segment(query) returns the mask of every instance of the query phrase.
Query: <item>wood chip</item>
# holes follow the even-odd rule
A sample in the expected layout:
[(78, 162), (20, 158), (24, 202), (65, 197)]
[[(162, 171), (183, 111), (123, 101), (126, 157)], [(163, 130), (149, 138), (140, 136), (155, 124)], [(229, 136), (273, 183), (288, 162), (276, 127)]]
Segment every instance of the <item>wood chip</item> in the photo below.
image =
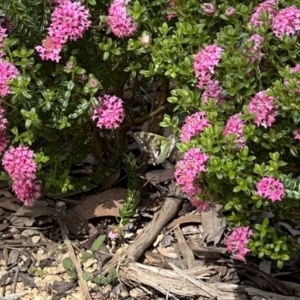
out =
[(180, 251), (188, 268), (192, 268), (197, 265), (196, 264), (196, 263), (193, 252), (187, 244), (183, 235), (179, 227), (175, 228), (175, 235), (177, 239)]

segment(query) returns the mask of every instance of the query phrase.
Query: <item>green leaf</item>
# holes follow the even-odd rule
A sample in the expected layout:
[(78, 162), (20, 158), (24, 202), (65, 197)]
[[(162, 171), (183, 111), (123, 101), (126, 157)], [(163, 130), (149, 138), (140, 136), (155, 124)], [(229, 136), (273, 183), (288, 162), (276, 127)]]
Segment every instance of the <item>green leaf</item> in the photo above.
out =
[(82, 276), (83, 279), (87, 281), (90, 281), (92, 277), (91, 274), (85, 271), (83, 271)]
[(73, 264), (70, 258), (68, 257), (66, 257), (63, 261), (63, 267), (68, 270), (73, 270), (74, 268)]
[(99, 251), (106, 238), (105, 235), (100, 235), (94, 242), (91, 248), (91, 250), (95, 251)]
[(290, 260), (290, 256), (286, 254), (282, 254), (284, 255), (281, 255), (281, 259), (282, 261), (286, 261)]
[(93, 254), (88, 252), (85, 252), (82, 254), (81, 261), (84, 263), (90, 259), (94, 258), (94, 255)]
[(277, 264), (278, 269), (282, 269), (283, 265), (283, 261), (279, 260), (278, 259)]

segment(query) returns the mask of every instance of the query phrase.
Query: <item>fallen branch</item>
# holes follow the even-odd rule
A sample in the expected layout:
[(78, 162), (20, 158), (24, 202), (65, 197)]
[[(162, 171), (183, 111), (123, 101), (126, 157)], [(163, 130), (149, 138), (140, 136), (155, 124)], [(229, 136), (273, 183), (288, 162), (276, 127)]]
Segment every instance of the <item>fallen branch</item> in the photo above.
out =
[(128, 285), (133, 286), (140, 285), (140, 284), (151, 287), (156, 290), (166, 295), (176, 298), (176, 296), (195, 297), (201, 296), (205, 298), (211, 298), (210, 294), (214, 296), (216, 300), (250, 299), (255, 300), (261, 299), (276, 300), (299, 300), (299, 297), (281, 295), (260, 290), (250, 286), (226, 283), (207, 283), (199, 280), (194, 277), (193, 273), (197, 273), (206, 272), (203, 266), (199, 266), (200, 272), (195, 272), (197, 268), (193, 268), (193, 272), (188, 272), (190, 276), (186, 276), (188, 270), (177, 270), (178, 273), (172, 270), (166, 270), (137, 263), (131, 263), (127, 265), (120, 265), (119, 270), (119, 276), (122, 281)]
[(115, 257), (109, 262), (104, 266), (102, 274), (106, 274), (109, 269), (116, 267), (119, 262), (122, 264), (137, 261), (147, 250), (153, 243), (161, 231), (165, 226), (175, 215), (178, 211), (183, 200), (173, 197), (167, 197), (164, 202), (163, 206), (154, 216), (152, 220), (142, 231), (137, 237), (133, 243), (129, 247), (125, 253), (122, 257), (118, 256)]

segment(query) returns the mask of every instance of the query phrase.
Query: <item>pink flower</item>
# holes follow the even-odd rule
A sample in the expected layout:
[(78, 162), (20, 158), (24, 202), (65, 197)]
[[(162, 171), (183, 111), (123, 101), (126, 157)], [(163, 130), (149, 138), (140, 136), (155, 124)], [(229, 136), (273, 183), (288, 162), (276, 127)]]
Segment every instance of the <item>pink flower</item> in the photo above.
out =
[(63, 45), (69, 40), (73, 40), (75, 41), (83, 36), (84, 31), (88, 29), (91, 25), (91, 21), (89, 19), (89, 11), (78, 1), (62, 0), (64, 1), (54, 1), (58, 5), (54, 10), (51, 16), (51, 23), (48, 29), (48, 34), (47, 38), (43, 41), (43, 45), (34, 47), (40, 55), (43, 60), (50, 60), (54, 61), (59, 62), (61, 56), (59, 55)]
[(99, 107), (94, 108), (94, 113), (92, 117), (93, 121), (97, 120), (97, 122), (96, 126), (100, 128), (110, 129), (114, 129), (117, 128), (124, 119), (125, 116), (123, 106), (123, 101), (119, 98), (115, 96), (105, 95), (102, 97), (98, 97), (100, 105)]
[(294, 139), (299, 140), (300, 140), (300, 129), (298, 129), (294, 131)]
[(240, 113), (234, 115), (229, 118), (223, 131), (223, 134), (224, 136), (231, 135), (231, 134), (236, 136), (236, 138), (237, 148), (240, 149), (244, 147), (246, 143), (246, 142), (243, 135), (243, 129), (244, 123), (240, 118), (242, 114)]
[(291, 6), (284, 9), (280, 10), (276, 16), (275, 17), (272, 24), (272, 29), (276, 37), (282, 40), (284, 34), (285, 35), (290, 36), (294, 36), (298, 34), (300, 29), (300, 9), (294, 6)]
[(48, 37), (42, 42), (42, 46), (36, 46), (35, 49), (39, 54), (43, 61), (44, 60), (48, 60), (55, 61), (58, 63), (61, 58), (60, 54), (62, 47), (61, 39), (59, 38), (54, 38)]
[(114, 240), (118, 238), (119, 238), (119, 232), (117, 230), (113, 230), (108, 233), (108, 237), (112, 240)]
[(8, 149), (5, 153), (2, 162), (5, 170), (13, 180), (26, 178), (35, 179), (35, 175), (37, 168), (37, 166), (33, 158), (35, 153), (26, 146), (18, 146), (20, 147)]
[(13, 180), (12, 188), (19, 200), (25, 203), (25, 205), (31, 206), (41, 195), (41, 185), (35, 181), (36, 177), (37, 166), (33, 158), (35, 153), (27, 147), (23, 146), (18, 146), (20, 147), (10, 149), (6, 151), (2, 160), (3, 165), (5, 170), (8, 174)]
[(268, 13), (268, 17), (271, 22), (276, 15), (276, 0), (267, 0), (257, 5), (254, 9), (255, 12), (252, 15), (250, 20), (250, 24), (254, 27), (258, 27), (263, 25), (263, 21), (261, 19), (263, 13), (266, 12)]
[(244, 49), (243, 53), (248, 53), (246, 52), (253, 54), (251, 58), (251, 62), (253, 62), (261, 59), (263, 55), (261, 51), (262, 44), (264, 40), (264, 39), (261, 35), (257, 34), (253, 34), (248, 40), (247, 42), (252, 42), (254, 43), (252, 47), (249, 49)]
[(191, 138), (197, 135), (202, 132), (205, 128), (209, 126), (210, 124), (205, 112), (197, 112), (190, 116), (185, 120), (185, 124), (182, 127), (181, 140), (184, 142), (188, 142), (192, 139)]
[(82, 38), (84, 32), (91, 26), (91, 22), (89, 19), (89, 11), (78, 1), (69, 1), (66, 0), (62, 1), (57, 1), (58, 5), (52, 13), (51, 18), (51, 24), (48, 30), (48, 34), (51, 38), (55, 38), (60, 39), (62, 45), (64, 43), (69, 39), (75, 41), (80, 38)]
[(182, 191), (187, 194), (190, 199), (194, 197), (201, 192), (201, 188), (197, 184), (196, 180), (199, 173), (206, 171), (206, 163), (209, 157), (198, 148), (193, 148), (188, 151), (184, 154), (183, 159), (179, 160), (176, 165), (175, 178), (177, 182), (180, 186)]
[(114, 35), (120, 38), (128, 37), (133, 35), (137, 29), (137, 28), (134, 23), (132, 18), (127, 12), (127, 6), (128, 0), (114, 0), (109, 9), (108, 18), (107, 17), (107, 22), (110, 28)]
[(30, 179), (16, 179), (18, 180), (14, 180), (12, 187), (12, 188), (16, 195), (19, 200), (23, 202), (26, 206), (33, 206), (36, 200), (40, 198), (41, 196), (41, 186), (39, 183), (35, 182)]
[[(220, 105), (220, 104), (224, 98), (221, 85), (220, 84), (218, 80), (211, 80), (206, 83), (205, 89), (202, 95), (202, 103), (206, 103), (210, 97), (210, 99), (215, 99), (216, 101), (216, 105)], [(201, 90), (200, 80), (199, 82), (199, 87)]]
[(13, 65), (7, 61), (0, 59), (0, 75), (1, 73), (0, 80), (0, 97), (4, 97), (8, 95), (10, 93), (10, 89), (8, 85), (7, 85), (9, 80), (15, 79), (19, 74), (19, 72), (17, 68)]
[(226, 241), (227, 250), (232, 253), (238, 260), (245, 261), (245, 256), (250, 250), (246, 248), (248, 242), (250, 237), (253, 233), (249, 227), (238, 227), (240, 228), (235, 228), (227, 238)]
[(272, 97), (267, 95), (265, 91), (261, 91), (256, 94), (251, 100), (248, 106), (249, 112), (255, 114), (254, 123), (258, 126), (262, 126), (266, 128), (272, 126), (278, 113), (278, 106), (275, 105), (275, 99)]
[(257, 194), (261, 197), (267, 198), (273, 202), (277, 201), (281, 201), (285, 194), (284, 187), (284, 186), (280, 181), (275, 179), (271, 177), (263, 177), (257, 185)]
[(199, 87), (202, 88), (210, 81), (211, 81), (211, 77), (214, 73), (214, 69), (215, 67), (219, 62), (221, 58), (221, 54), (223, 50), (222, 48), (214, 44), (212, 45), (206, 46), (206, 47), (199, 51), (199, 52), (196, 56), (194, 62), (194, 70), (197, 78), (198, 76), (199, 78)]

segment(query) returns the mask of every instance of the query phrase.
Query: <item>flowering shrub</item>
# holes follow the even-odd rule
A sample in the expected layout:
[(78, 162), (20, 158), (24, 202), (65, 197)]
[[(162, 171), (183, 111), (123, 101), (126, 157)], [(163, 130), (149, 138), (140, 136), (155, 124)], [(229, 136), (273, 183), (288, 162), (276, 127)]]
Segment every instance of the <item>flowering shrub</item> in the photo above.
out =
[[(266, 256), (278, 261), (279, 267), (293, 256), (298, 256), (299, 247), (293, 237), (278, 232), (268, 220), (260, 222), (262, 211), (272, 212), (275, 219), (292, 219), (299, 208), (300, 192), (298, 153), (300, 135), (299, 2), (274, 0), (241, 2), (221, 0), (216, 4), (194, 1), (159, 0), (142, 2), (134, 0), (97, 1), (93, 0), (81, 1), (70, 0), (38, 2), (32, 0), (22, 1), (8, 0), (3, 8), (6, 27), (0, 30), (0, 94), (1, 98), (0, 121), (0, 150), (6, 178), (11, 178), (12, 187), (19, 199), (31, 206), (41, 193), (87, 189), (105, 180), (106, 171), (112, 169), (123, 160), (122, 156), (126, 149), (126, 132), (152, 118), (163, 126), (172, 126), (179, 141), (177, 146), (182, 155), (176, 166), (175, 178), (184, 193), (198, 210), (208, 210), (216, 203), (223, 205), (223, 216), (234, 230), (227, 238), (227, 248), (239, 259), (244, 260), (249, 250), (260, 257)], [(84, 178), (76, 178), (69, 173), (73, 165), (81, 161), (90, 153), (94, 153), (99, 170)], [(144, 100), (141, 96), (152, 81), (160, 84), (159, 102)], [(21, 175), (16, 177), (12, 156), (22, 160)], [(236, 236), (241, 238), (233, 243)]]

